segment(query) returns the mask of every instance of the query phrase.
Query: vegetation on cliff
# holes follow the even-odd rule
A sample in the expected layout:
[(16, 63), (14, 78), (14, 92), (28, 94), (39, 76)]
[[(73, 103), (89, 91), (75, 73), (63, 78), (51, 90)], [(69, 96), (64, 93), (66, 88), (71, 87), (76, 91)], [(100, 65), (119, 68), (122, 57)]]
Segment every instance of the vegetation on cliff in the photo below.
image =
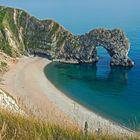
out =
[(7, 63), (3, 61), (0, 61), (0, 73), (6, 71), (8, 66), (7, 67)]

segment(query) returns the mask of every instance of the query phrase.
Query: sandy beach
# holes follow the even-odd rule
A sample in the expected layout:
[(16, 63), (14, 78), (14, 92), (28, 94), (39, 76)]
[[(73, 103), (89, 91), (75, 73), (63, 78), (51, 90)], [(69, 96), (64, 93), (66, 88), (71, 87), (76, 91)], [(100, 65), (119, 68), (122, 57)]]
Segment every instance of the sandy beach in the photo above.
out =
[(72, 125), (79, 126), (83, 128), (86, 121), (88, 122), (88, 126), (90, 131), (95, 131), (99, 128), (106, 133), (119, 135), (118, 134), (124, 135), (127, 134), (133, 134), (133, 132), (126, 128), (118, 125), (92, 112), (85, 108), (66, 96), (60, 91), (46, 78), (44, 73), (43, 71), (45, 66), (50, 63), (50, 61), (46, 59), (37, 57), (25, 57), (19, 59), (18, 63), (13, 65), (10, 70), (3, 75), (3, 81), (0, 85), (0, 87), (9, 93), (16, 99), (20, 99), (31, 110), (40, 117), (48, 121), (56, 123), (59, 123), (72, 126)]

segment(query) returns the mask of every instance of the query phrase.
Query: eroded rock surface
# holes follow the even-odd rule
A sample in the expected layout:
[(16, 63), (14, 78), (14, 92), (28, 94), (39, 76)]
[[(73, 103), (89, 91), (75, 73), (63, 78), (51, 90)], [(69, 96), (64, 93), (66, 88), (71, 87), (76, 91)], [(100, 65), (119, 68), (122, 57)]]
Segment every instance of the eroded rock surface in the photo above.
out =
[(130, 48), (130, 44), (128, 39), (122, 30), (118, 29), (111, 30), (103, 29), (97, 29), (93, 30), (86, 34), (78, 36), (72, 34), (57, 23), (51, 20), (39, 20), (34, 17), (30, 16), (29, 14), (22, 10), (9, 8), (5, 7), (0, 7), (0, 50), (12, 56), (19, 56), (22, 54), (35, 54), (44, 56), (52, 60), (57, 61), (71, 63), (94, 63), (98, 61), (97, 51), (97, 47), (102, 46), (106, 49), (111, 58), (110, 64), (114, 66), (126, 66), (130, 67), (134, 65), (133, 61), (128, 57), (128, 53)]
[(0, 107), (5, 109), (9, 111), (11, 111), (17, 113), (25, 114), (24, 111), (23, 112), (17, 104), (15, 100), (16, 99), (14, 99), (9, 95), (2, 90), (0, 88)]

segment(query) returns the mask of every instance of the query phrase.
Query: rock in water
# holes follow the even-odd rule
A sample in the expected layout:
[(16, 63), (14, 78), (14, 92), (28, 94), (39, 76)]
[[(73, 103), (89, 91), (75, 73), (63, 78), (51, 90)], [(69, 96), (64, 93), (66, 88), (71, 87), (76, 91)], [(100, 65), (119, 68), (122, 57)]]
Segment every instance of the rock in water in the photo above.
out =
[(75, 36), (61, 26), (53, 20), (39, 20), (34, 17), (30, 16), (29, 14), (22, 10), (5, 7), (1, 6), (0, 9), (0, 50), (12, 56), (16, 57), (22, 54), (30, 54), (41, 55), (46, 57), (52, 60), (57, 61), (71, 63), (94, 63), (98, 61), (97, 50), (97, 46), (103, 46), (108, 52), (111, 58), (110, 64), (113, 66), (126, 66), (130, 67), (134, 65), (134, 62), (128, 57), (128, 53), (130, 48), (130, 44), (128, 39), (125, 35), (123, 31), (119, 29), (110, 30), (104, 29), (96, 29), (86, 34), (78, 36)]

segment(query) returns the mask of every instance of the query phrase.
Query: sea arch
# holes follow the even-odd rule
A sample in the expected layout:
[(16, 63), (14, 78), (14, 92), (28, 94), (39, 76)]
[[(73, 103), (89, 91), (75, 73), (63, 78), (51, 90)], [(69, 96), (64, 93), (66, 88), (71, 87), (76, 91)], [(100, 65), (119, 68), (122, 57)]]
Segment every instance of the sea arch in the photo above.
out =
[[(84, 40), (83, 43), (85, 46), (84, 48), (88, 48), (87, 46), (90, 46), (90, 53), (85, 55), (88, 57), (89, 57), (90, 55), (90, 60), (91, 58), (93, 62), (94, 62), (98, 61), (97, 48), (97, 47), (101, 46), (106, 49), (111, 58), (110, 65), (113, 66), (133, 66), (134, 64), (132, 60), (128, 57), (128, 53), (130, 48), (130, 44), (127, 37), (126, 36), (122, 30), (118, 29), (111, 30), (101, 29), (96, 29), (94, 30), (93, 30), (84, 36)], [(91, 52), (91, 56), (90, 54)]]

